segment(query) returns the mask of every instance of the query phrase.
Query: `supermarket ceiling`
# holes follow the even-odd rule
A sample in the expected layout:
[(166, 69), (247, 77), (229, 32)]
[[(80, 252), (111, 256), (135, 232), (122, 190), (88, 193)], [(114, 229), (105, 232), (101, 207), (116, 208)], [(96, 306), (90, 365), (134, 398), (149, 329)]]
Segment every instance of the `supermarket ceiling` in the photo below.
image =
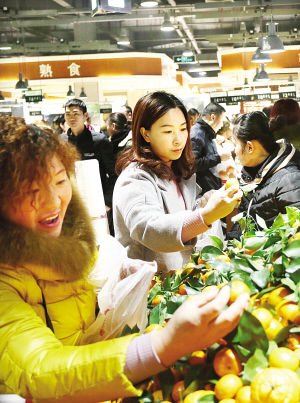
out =
[[(208, 76), (218, 75), (219, 68), (217, 53), (218, 49), (248, 47), (255, 47), (259, 35), (265, 35), (268, 29), (267, 24), (272, 20), (277, 23), (278, 34), (285, 45), (300, 45), (300, 0), (243, 0), (225, 1), (203, 0), (194, 1), (184, 0), (160, 0), (157, 6), (146, 8), (141, 5), (141, 0), (96, 0), (101, 3), (97, 14), (93, 15), (92, 4), (95, 0), (0, 0), (0, 57), (6, 57), (23, 55), (30, 56), (119, 52), (133, 51), (166, 53), (170, 57), (181, 55), (184, 50), (192, 50), (200, 67), (204, 69)], [(125, 13), (104, 11), (105, 5), (120, 4), (128, 2), (132, 9)], [(175, 30), (167, 32), (160, 30), (167, 21)], [(187, 65), (181, 64), (180, 69), (187, 69)], [(123, 43), (129, 40), (130, 44)]]

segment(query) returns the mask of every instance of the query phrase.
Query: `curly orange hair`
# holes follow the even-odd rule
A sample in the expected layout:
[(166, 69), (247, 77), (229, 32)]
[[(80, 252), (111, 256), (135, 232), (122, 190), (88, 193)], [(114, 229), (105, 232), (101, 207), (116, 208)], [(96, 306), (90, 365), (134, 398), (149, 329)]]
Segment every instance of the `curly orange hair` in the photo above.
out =
[(30, 185), (34, 180), (38, 180), (43, 176), (48, 173), (48, 167), (47, 162), (51, 156), (56, 155), (61, 161), (65, 167), (69, 176), (74, 172), (75, 161), (80, 159), (75, 147), (62, 139), (50, 129), (46, 128), (41, 128), (34, 125), (26, 125), (24, 119), (13, 116), (0, 116), (0, 208), (22, 198), (22, 193), (24, 189), (24, 185)]

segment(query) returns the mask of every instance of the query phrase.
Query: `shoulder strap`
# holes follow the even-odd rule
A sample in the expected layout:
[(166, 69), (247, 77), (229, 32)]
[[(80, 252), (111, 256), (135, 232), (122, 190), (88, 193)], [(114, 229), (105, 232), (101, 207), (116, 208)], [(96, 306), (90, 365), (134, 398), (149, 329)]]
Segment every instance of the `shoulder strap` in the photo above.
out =
[(44, 294), (43, 293), (41, 289), (43, 304), (43, 305), (45, 313), (47, 327), (51, 329), (54, 334), (54, 329), (50, 318), (48, 313), (47, 310)]

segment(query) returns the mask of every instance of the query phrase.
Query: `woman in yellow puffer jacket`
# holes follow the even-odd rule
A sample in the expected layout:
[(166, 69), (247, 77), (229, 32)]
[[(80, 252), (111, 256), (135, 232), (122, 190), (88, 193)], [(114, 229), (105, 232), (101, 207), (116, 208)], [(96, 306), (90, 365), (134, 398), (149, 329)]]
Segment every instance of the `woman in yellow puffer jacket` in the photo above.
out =
[(77, 156), (75, 149), (48, 130), (26, 125), (22, 119), (13, 117), (0, 117), (0, 347), (0, 393), (15, 393), (35, 402), (43, 403), (58, 402), (95, 402), (129, 396), (139, 396), (142, 391), (134, 386), (139, 381), (162, 370), (183, 355), (207, 346), (233, 329), (244, 309), (247, 299), (242, 297), (228, 309), (222, 312), (230, 296), (227, 287), (217, 294), (213, 293), (193, 298), (182, 306), (162, 331), (140, 336), (132, 335), (85, 345), (85, 332), (95, 320), (96, 302), (96, 292), (86, 279), (95, 257), (96, 249), (94, 237), (88, 216), (79, 198), (72, 189), (70, 179)]

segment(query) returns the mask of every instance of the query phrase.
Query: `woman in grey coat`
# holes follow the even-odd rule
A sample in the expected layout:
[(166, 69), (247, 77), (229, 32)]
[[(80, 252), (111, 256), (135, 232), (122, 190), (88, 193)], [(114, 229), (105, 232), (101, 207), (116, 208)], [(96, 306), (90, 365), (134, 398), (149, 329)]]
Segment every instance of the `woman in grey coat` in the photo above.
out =
[(180, 268), (187, 262), (195, 243), (197, 235), (207, 230), (214, 221), (227, 215), (235, 208), (241, 195), (236, 186), (226, 190), (222, 188), (213, 192), (213, 197), (205, 196), (208, 200), (204, 207), (197, 208), (198, 199), (201, 194), (201, 189), (196, 184), (194, 169), (194, 159), (191, 147), (189, 131), (190, 127), (187, 111), (181, 101), (171, 94), (163, 92), (155, 92), (146, 95), (137, 102), (133, 115), (132, 135), (133, 147), (119, 157), (116, 166), (116, 171), (120, 175), (116, 183), (113, 196), (113, 204), (115, 236), (127, 249), (128, 257), (150, 261), (157, 260), (159, 271), (166, 271)]

